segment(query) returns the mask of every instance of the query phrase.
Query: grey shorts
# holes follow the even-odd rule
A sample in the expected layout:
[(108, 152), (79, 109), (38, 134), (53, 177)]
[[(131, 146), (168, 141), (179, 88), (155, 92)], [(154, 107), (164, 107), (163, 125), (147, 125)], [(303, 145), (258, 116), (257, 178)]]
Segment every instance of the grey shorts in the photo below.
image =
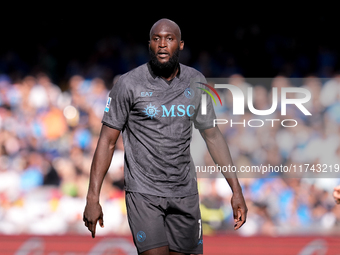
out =
[(168, 245), (170, 250), (184, 253), (199, 254), (203, 254), (203, 242), (201, 218), (199, 206), (199, 199), (198, 194), (185, 197), (162, 197), (126, 191), (126, 203), (128, 219), (134, 242), (139, 253), (155, 248)]

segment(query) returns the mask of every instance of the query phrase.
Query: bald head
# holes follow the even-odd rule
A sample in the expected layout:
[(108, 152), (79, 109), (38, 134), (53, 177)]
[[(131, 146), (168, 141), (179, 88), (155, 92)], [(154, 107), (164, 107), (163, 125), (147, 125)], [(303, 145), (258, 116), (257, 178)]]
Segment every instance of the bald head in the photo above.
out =
[(181, 31), (179, 27), (174, 21), (164, 18), (159, 20), (152, 26), (152, 27), (150, 31), (150, 40), (152, 36), (152, 35), (157, 34), (161, 31), (165, 31), (171, 33), (172, 33), (176, 36), (178, 41), (181, 41)]
[(149, 52), (151, 57), (150, 64), (153, 72), (162, 77), (167, 79), (171, 79), (175, 77), (178, 71), (179, 51), (183, 50), (184, 43), (181, 39), (181, 32), (179, 26), (174, 22), (168, 19), (161, 19), (155, 23), (152, 27), (150, 31)]

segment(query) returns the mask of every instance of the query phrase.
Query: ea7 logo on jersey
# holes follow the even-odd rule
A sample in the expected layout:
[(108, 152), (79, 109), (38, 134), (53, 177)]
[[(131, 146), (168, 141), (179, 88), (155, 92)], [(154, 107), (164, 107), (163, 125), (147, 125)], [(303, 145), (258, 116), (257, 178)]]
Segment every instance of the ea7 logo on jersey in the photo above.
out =
[(153, 93), (154, 92), (141, 92), (141, 96), (144, 97), (151, 97)]
[(109, 112), (109, 108), (111, 101), (111, 97), (108, 97), (107, 104), (106, 102), (105, 112)]

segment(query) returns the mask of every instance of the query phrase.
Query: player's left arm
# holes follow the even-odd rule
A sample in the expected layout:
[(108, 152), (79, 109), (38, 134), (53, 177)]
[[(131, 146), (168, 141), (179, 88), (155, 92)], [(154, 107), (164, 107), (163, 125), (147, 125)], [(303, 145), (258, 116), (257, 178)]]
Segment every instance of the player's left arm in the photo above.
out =
[[(209, 129), (200, 130), (200, 132), (207, 145), (208, 150), (211, 156), (215, 163), (222, 167), (228, 165), (232, 166), (233, 164), (228, 146), (222, 134), (217, 126)], [(239, 229), (246, 221), (247, 213), (248, 210), (242, 193), (242, 189), (239, 183), (237, 178), (236, 173), (230, 173), (221, 171), (222, 172), (228, 183), (233, 193), (231, 201), (232, 206), (235, 225), (234, 226), (235, 230)]]

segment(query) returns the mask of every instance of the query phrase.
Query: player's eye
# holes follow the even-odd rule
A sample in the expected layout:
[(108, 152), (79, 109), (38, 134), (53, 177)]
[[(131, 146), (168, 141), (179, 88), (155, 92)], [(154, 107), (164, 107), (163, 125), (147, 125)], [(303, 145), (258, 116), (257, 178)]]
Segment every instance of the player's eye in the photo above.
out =
[(168, 40), (171, 41), (174, 39), (172, 37), (168, 37)]
[(157, 37), (156, 37), (152, 40), (157, 41), (160, 39)]

